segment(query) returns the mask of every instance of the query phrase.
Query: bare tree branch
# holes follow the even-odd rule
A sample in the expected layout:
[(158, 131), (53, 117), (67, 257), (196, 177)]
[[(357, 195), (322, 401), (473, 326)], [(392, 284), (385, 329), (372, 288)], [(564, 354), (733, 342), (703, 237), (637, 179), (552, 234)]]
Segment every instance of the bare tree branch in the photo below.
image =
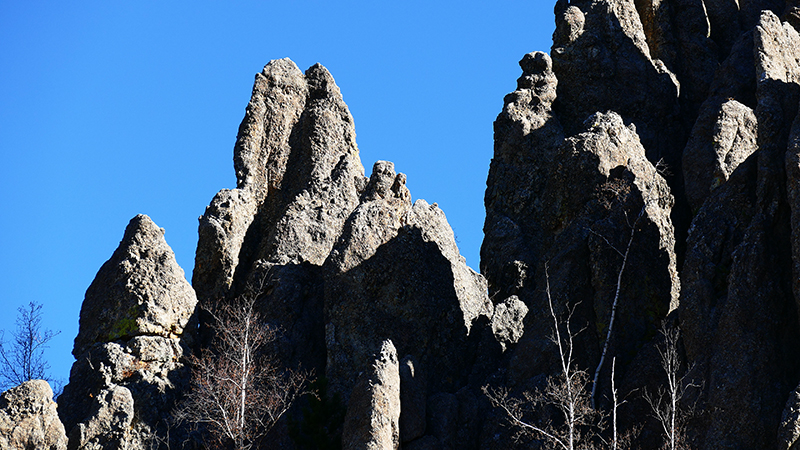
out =
[(178, 423), (202, 424), (212, 439), (212, 444), (218, 448), (226, 448), (231, 445), (237, 449), (246, 450), (258, 445), (260, 441), (286, 412), (303, 390), (309, 378), (309, 374), (284, 368), (270, 357), (267, 348), (276, 338), (276, 330), (264, 324), (255, 310), (255, 301), (264, 284), (262, 279), (261, 285), (251, 289), (234, 304), (221, 307), (218, 312), (210, 312), (214, 322), (212, 327), (216, 334), (211, 349), (206, 349), (199, 358), (193, 356), (190, 362), (193, 368), (192, 387), (173, 415)]
[(7, 343), (4, 338), (6, 334), (0, 330), (0, 391), (16, 386), (24, 382), (35, 379), (43, 379), (53, 385), (60, 384), (48, 374), (50, 366), (44, 357), (44, 350), (49, 348), (48, 343), (59, 333), (48, 329), (42, 329), (42, 305), (31, 301), (27, 307), (19, 306), (16, 321), (16, 330), (11, 332), (12, 340)]

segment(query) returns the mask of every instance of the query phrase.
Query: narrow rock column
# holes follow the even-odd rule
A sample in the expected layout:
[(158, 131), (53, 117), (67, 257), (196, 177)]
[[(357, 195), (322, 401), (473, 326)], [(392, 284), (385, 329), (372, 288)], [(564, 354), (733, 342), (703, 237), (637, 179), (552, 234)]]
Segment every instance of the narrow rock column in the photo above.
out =
[(343, 429), (343, 450), (399, 450), (400, 438), (399, 426), (400, 414), (400, 379), (399, 366), (396, 350), (391, 340), (386, 340), (382, 344), (374, 363), (367, 372), (362, 373), (351, 394)]

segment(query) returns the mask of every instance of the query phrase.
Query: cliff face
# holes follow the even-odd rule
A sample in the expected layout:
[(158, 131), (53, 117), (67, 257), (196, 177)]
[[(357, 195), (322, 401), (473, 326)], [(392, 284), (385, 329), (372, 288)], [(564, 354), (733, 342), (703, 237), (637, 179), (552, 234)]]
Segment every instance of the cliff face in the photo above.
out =
[[(800, 187), (800, 36), (795, 29), (800, 8), (794, 1), (608, 0), (559, 0), (555, 6), (556, 26), (551, 53), (533, 52), (520, 60), (522, 74), (494, 124), (495, 146), (488, 177), (480, 275), (465, 265), (443, 211), (423, 200), (412, 202), (405, 178), (390, 162), (378, 161), (367, 179), (358, 154), (353, 119), (331, 75), (319, 63), (303, 73), (288, 59), (271, 61), (257, 77), (234, 150), (237, 188), (218, 192), (201, 218), (192, 286), (187, 283), (160, 231), (145, 215), (133, 218), (121, 243), (87, 291), (73, 353), (78, 358), (58, 406), (71, 448), (147, 448), (186, 438), (165, 419), (188, 386), (187, 355), (209, 345), (208, 311), (255, 289), (260, 317), (281, 332), (274, 352), (283, 365), (315, 370), (348, 403), (343, 439), (345, 448), (515, 448), (514, 433), (480, 390), (485, 385), (505, 387), (516, 395), (559, 371), (546, 287), (559, 317), (569, 314), (576, 329), (574, 363), (594, 376), (598, 408), (608, 408), (612, 358), (621, 398), (628, 398), (621, 427), (645, 426), (636, 443), (646, 449), (660, 445), (659, 429), (646, 420), (648, 407), (636, 392), (662, 384), (657, 331), (664, 320), (681, 329), (680, 353), (695, 385), (690, 400), (696, 410), (684, 429), (691, 448), (770, 449), (792, 447), (800, 435)], [(278, 426), (271, 442), (279, 448), (294, 448)]]
[[(574, 308), (586, 330), (579, 335), (577, 365), (593, 369), (599, 362), (599, 348), (605, 343), (612, 289), (619, 283), (619, 320), (626, 322), (611, 336), (609, 351), (618, 358), (623, 390), (645, 387), (659, 374), (653, 358), (653, 330), (665, 317), (681, 328), (686, 361), (700, 387), (693, 396), (696, 413), (686, 427), (690, 445), (699, 448), (788, 448), (796, 437), (796, 400), (786, 401), (800, 378), (796, 239), (796, 132), (798, 93), (798, 32), (792, 27), (797, 6), (790, 2), (752, 2), (742, 3), (664, 1), (559, 1), (555, 8), (557, 22), (551, 61), (545, 54), (527, 54), (520, 63), (524, 73), (495, 124), (495, 153), (487, 184), (487, 215), (481, 265), (494, 299), (518, 294), (534, 311), (546, 305), (543, 290), (546, 274), (558, 305)], [(547, 354), (548, 317), (530, 318), (510, 361), (508, 383), (531, 383), (536, 374), (553, 370), (554, 357)], [(631, 243), (629, 259), (619, 280), (626, 241)], [(631, 220), (644, 202), (644, 212), (631, 230)], [(629, 409), (645, 408), (632, 401)]]

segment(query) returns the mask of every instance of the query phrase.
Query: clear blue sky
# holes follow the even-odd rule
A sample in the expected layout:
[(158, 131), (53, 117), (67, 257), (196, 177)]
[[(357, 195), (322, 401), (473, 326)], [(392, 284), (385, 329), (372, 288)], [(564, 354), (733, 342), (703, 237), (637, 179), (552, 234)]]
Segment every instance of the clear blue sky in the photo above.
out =
[(553, 1), (432, 2), (214, 1), (125, 2), (109, 1), (56, 2), (0, 0), (0, 186), (4, 199), (0, 215), (0, 329), (13, 330), (17, 307), (32, 301), (43, 303), (46, 327), (61, 331), (47, 353), (55, 377), (66, 380), (73, 360), (71, 352), (83, 296), (96, 273), (118, 245), (127, 222), (138, 213), (148, 214), (161, 228), (190, 280), (197, 237), (197, 219), (218, 189), (235, 187), (232, 149), (256, 73), (271, 59), (291, 57), (302, 70), (319, 61), (332, 72), (354, 117), (362, 161), (368, 173), (377, 159), (394, 161), (397, 170), (407, 174), (412, 197), (438, 203), (446, 213), (469, 265), (477, 270), (484, 217), (483, 197), (492, 148), (492, 123), (521, 71), (516, 62), (528, 51), (549, 51), (554, 24)]

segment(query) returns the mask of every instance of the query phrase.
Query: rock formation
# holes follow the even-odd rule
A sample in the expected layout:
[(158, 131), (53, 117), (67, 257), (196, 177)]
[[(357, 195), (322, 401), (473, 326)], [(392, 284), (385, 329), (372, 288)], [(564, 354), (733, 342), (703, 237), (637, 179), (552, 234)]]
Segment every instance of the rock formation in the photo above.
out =
[(401, 387), (398, 360), (395, 348), (391, 341), (384, 341), (371, 367), (358, 378), (348, 405), (348, 413), (345, 417), (343, 435), (343, 450), (396, 450), (400, 448), (400, 391)]
[[(274, 355), (286, 367), (311, 369), (348, 403), (342, 441), (346, 448), (471, 449), (522, 448), (533, 443), (517, 440), (504, 412), (492, 407), (481, 386), (503, 387), (513, 397), (546, 384), (561, 367), (548, 303), (551, 299), (560, 324), (574, 333), (574, 364), (592, 377), (597, 409), (610, 408), (610, 359), (614, 359), (619, 396), (626, 399), (620, 428), (643, 427), (633, 446), (656, 448), (664, 442), (638, 392), (663, 386), (658, 330), (664, 322), (681, 329), (679, 347), (696, 414), (680, 423), (685, 444), (696, 449), (793, 449), (800, 435), (800, 119), (800, 3), (794, 0), (557, 0), (552, 53), (532, 52), (520, 60), (522, 74), (494, 124), (494, 153), (487, 180), (480, 275), (465, 265), (443, 211), (423, 200), (412, 201), (405, 178), (390, 162), (377, 161), (367, 179), (358, 153), (353, 119), (330, 73), (318, 63), (303, 73), (288, 59), (271, 61), (257, 76), (234, 149), (235, 188), (219, 191), (201, 217), (192, 288), (186, 281), (159, 229), (145, 215), (133, 218), (120, 245), (86, 292), (73, 354), (77, 359), (58, 409), (72, 449), (167, 447), (168, 413), (188, 385), (185, 355), (208, 345), (207, 311), (255, 291), (260, 316), (280, 331)], [(53, 428), (52, 407), (27, 385), (4, 394), (0, 412), (0, 439), (44, 439)], [(278, 448), (295, 448), (278, 425), (269, 440)], [(62, 449), (64, 438), (48, 439)]]
[[(596, 363), (609, 325), (618, 276), (624, 259), (626, 263), (622, 279), (617, 326), (611, 349), (628, 361), (652, 334), (668, 311), (676, 307), (679, 289), (674, 248), (674, 234), (670, 216), (673, 198), (663, 178), (646, 158), (634, 125), (627, 126), (617, 113), (597, 113), (586, 118), (579, 133), (566, 139), (559, 117), (551, 108), (557, 89), (549, 57), (543, 53), (527, 54), (520, 63), (523, 71), (516, 91), (506, 97), (506, 105), (495, 123), (495, 156), (491, 165), (486, 196), (487, 214), (482, 255), (482, 271), (489, 280), (490, 294), (499, 305), (516, 298), (533, 311), (548, 311), (543, 288), (549, 283), (561, 315), (576, 307), (575, 326), (588, 328), (579, 335), (581, 353), (577, 357), (585, 367)], [(555, 368), (549, 339), (553, 323), (548, 314), (529, 315), (520, 344), (515, 348), (510, 367), (514, 384)]]
[[(797, 161), (796, 124), (798, 96), (798, 35), (792, 25), (779, 19), (792, 20), (796, 5), (790, 2), (748, 2), (740, 8), (717, 1), (616, 1), (558, 1), (551, 64), (545, 54), (529, 54), (520, 62), (524, 73), (495, 123), (495, 153), (487, 184), (487, 212), (481, 266), (494, 301), (516, 296), (533, 311), (542, 311), (541, 293), (547, 281), (563, 315), (567, 304), (576, 308), (572, 320), (585, 329), (577, 337), (578, 365), (594, 371), (607, 336), (609, 303), (627, 241), (637, 261), (627, 260), (619, 294), (619, 316), (627, 322), (615, 330), (608, 350), (621, 359), (622, 384), (627, 390), (656, 382), (658, 359), (652, 345), (653, 330), (671, 310), (671, 320), (681, 327), (686, 360), (695, 381), (702, 384), (694, 399), (698, 411), (685, 430), (693, 448), (787, 448), (797, 419), (789, 395), (798, 382), (798, 263), (795, 227)], [(524, 333), (509, 362), (509, 383), (530, 384), (556, 360), (545, 338), (552, 324), (527, 317)], [(624, 233), (641, 204), (651, 207), (641, 217), (652, 231), (637, 224), (629, 242)], [(669, 189), (653, 168), (664, 158)]]
[(468, 268), (456, 247), (453, 234), (442, 212), (438, 207), (419, 200), (412, 206), (402, 175), (396, 176), (390, 163), (378, 162), (360, 204), (349, 218), (342, 236), (326, 264), (326, 339), (328, 358), (326, 371), (330, 379), (343, 383), (341, 390), (348, 393), (352, 375), (367, 365), (378, 343), (390, 338), (401, 353), (411, 354), (431, 377), (426, 381), (434, 391), (454, 389), (462, 385), (474, 355), (474, 347), (467, 342), (474, 321), (481, 315), (491, 317), (491, 306), (486, 295), (486, 285), (482, 277)]
[(167, 438), (166, 430), (172, 425), (168, 420), (170, 412), (181, 392), (188, 384), (188, 373), (183, 358), (192, 339), (196, 298), (164, 237), (164, 231), (156, 226), (148, 216), (139, 215), (132, 219), (119, 246), (110, 259), (102, 267), (87, 292), (81, 312), (80, 327), (73, 352), (76, 357), (68, 383), (59, 399), (59, 414), (69, 437), (69, 449), (145, 448)]
[(0, 397), (0, 448), (7, 449), (22, 449), (67, 450), (67, 438), (62, 424), (58, 417), (57, 406), (53, 399), (53, 393), (48, 383), (43, 380), (32, 380), (4, 392)]

